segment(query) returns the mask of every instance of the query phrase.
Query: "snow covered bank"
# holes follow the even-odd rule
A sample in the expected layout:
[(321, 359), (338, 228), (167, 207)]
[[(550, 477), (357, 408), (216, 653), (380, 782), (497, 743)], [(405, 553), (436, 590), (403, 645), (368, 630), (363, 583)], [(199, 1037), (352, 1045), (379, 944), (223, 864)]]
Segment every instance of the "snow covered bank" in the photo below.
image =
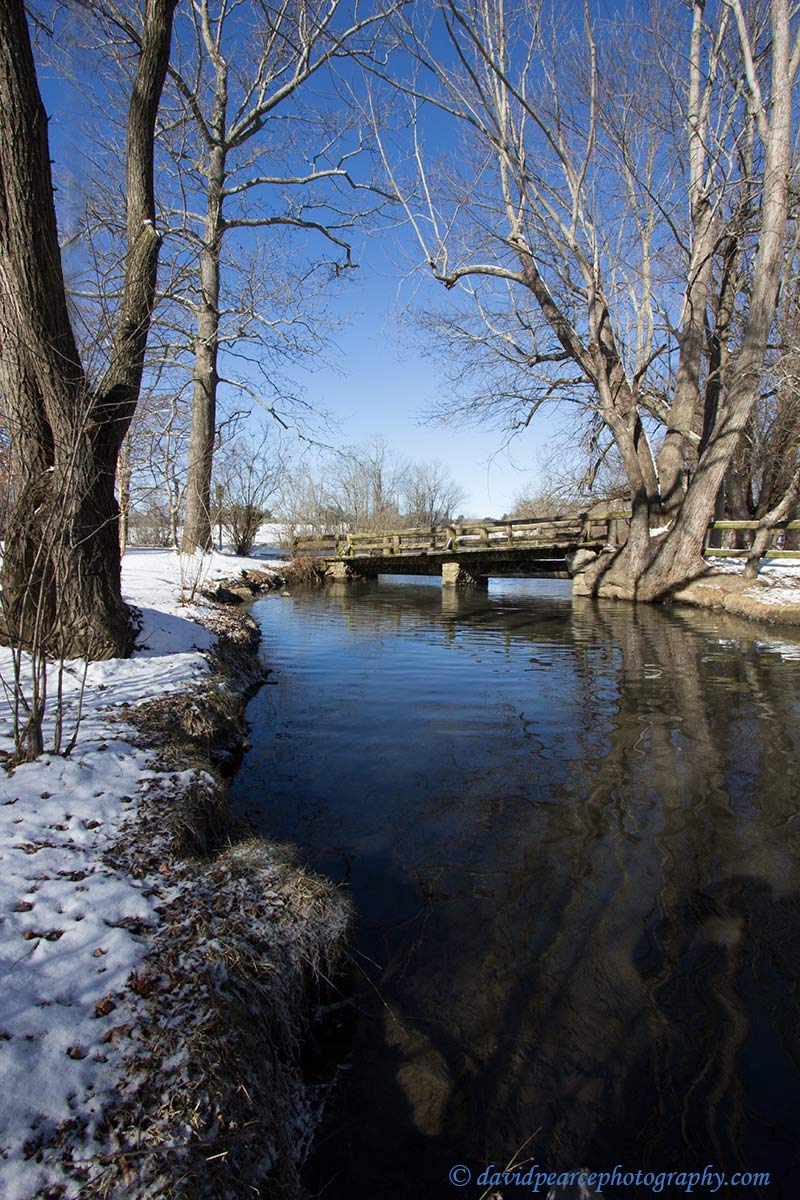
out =
[[(238, 1197), (264, 1178), (291, 1184), (313, 1125), (314, 1103), (299, 1077), (295, 1051), (309, 978), (332, 967), (348, 919), (347, 904), (331, 888), (299, 869), (287, 852), (257, 841), (225, 846), (231, 828), (211, 759), (230, 760), (230, 746), (218, 747), (220, 727), (240, 737), (243, 690), (258, 677), (255, 627), (237, 610), (196, 601), (208, 582), (264, 570), (264, 563), (215, 555), (203, 579), (168, 551), (133, 551), (124, 558), (124, 596), (142, 615), (133, 658), (88, 665), (77, 662), (65, 665), (63, 718), (68, 729), (83, 705), (77, 744), (69, 758), (51, 754), (0, 773), (0, 1073), (0, 1194), (7, 1200), (105, 1196)], [(14, 750), (9, 719), (0, 706), (0, 753), (9, 759)], [(0, 663), (8, 703), (13, 670), (9, 651), (1, 650)], [(51, 744), (56, 712), (45, 719), (45, 745)], [(179, 604), (180, 589), (196, 597), (192, 605)]]
[(708, 558), (706, 562), (708, 569), (707, 575), (675, 593), (673, 599), (677, 602), (705, 608), (719, 608), (736, 615), (766, 623), (800, 626), (800, 561), (793, 559), (762, 559), (757, 580), (747, 580), (743, 578), (744, 561), (727, 558)]

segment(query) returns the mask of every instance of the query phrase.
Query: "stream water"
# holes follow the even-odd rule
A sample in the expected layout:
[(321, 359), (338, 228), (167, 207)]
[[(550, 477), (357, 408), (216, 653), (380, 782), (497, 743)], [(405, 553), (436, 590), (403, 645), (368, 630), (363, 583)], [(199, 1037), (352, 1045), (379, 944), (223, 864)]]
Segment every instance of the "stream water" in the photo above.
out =
[[(347, 885), (357, 907), (354, 1035), (308, 1176), (310, 1190), (332, 1200), (479, 1197), (481, 1169), (518, 1159), (556, 1169), (713, 1170), (728, 1173), (716, 1196), (789, 1198), (797, 1195), (800, 1097), (800, 640), (716, 614), (571, 600), (569, 582), (499, 581), (486, 593), (443, 594), (437, 581), (384, 579), (377, 585), (339, 586), (255, 605), (271, 679), (249, 707), (253, 744), (234, 785), (235, 800), (267, 836), (296, 842), (312, 867)], [(735, 1171), (770, 1172), (770, 1185), (732, 1186)], [(653, 1186), (611, 1187), (605, 1196), (654, 1195)], [(453, 1187), (448, 1173), (456, 1163), (468, 1169), (472, 1183)], [(532, 1194), (529, 1187), (510, 1186), (505, 1198)]]

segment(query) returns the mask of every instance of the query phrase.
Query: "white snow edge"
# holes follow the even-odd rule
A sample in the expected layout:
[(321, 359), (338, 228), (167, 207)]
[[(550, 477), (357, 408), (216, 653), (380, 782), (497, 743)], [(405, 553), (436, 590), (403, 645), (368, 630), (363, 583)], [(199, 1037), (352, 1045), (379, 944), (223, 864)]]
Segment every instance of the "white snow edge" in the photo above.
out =
[[(83, 1129), (87, 1143), (107, 1101), (114, 1095), (120, 1082), (121, 1056), (104, 1036), (129, 1015), (118, 997), (147, 952), (146, 928), (158, 922), (155, 906), (169, 891), (168, 882), (135, 879), (103, 860), (136, 810), (137, 793), (161, 778), (150, 767), (150, 754), (122, 740), (131, 729), (110, 718), (119, 704), (135, 705), (186, 687), (209, 670), (207, 655), (217, 639), (200, 622), (213, 608), (206, 603), (180, 604), (181, 587), (236, 575), (243, 569), (265, 570), (264, 561), (217, 554), (190, 562), (172, 551), (132, 550), (123, 561), (123, 597), (141, 612), (142, 622), (133, 657), (88, 664), (78, 745), (68, 759), (51, 754), (0, 774), (0, 976), (0, 1192), (5, 1200), (31, 1200), (45, 1188), (61, 1185), (64, 1199), (80, 1197), (80, 1185), (61, 1172), (56, 1157), (37, 1154), (39, 1140), (50, 1141), (57, 1130)], [(0, 751), (12, 752), (9, 686), (13, 678), (11, 651), (0, 647), (0, 674), (6, 686), (0, 697)], [(85, 663), (67, 663), (64, 688), (67, 734), (75, 715)], [(52, 713), (45, 719), (45, 746), (53, 735)]]

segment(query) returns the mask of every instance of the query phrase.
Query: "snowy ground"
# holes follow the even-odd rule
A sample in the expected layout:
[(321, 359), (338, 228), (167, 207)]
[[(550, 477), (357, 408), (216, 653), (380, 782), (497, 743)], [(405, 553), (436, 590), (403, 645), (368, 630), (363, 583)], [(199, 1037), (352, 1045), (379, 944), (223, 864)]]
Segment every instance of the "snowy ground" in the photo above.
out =
[[(800, 604), (800, 560), (788, 558), (766, 558), (761, 560), (758, 578), (745, 592), (764, 603), (779, 605)], [(705, 562), (716, 572), (736, 575), (742, 573), (744, 566), (744, 561), (724, 557), (718, 558), (708, 557)]]
[[(131, 659), (89, 664), (78, 743), (68, 758), (49, 753), (10, 772), (0, 769), (0, 1073), (0, 1195), (6, 1200), (28, 1200), (59, 1177), (37, 1152), (40, 1145), (56, 1146), (84, 1127), (89, 1132), (119, 1080), (115, 1032), (126, 1020), (124, 986), (145, 956), (148, 928), (157, 922), (155, 905), (169, 896), (168, 882), (137, 880), (103, 862), (136, 804), (137, 792), (158, 780), (146, 752), (119, 739), (126, 734), (113, 710), (187, 687), (210, 669), (205, 655), (215, 638), (199, 621), (213, 608), (206, 604), (180, 605), (179, 594), (197, 584), (200, 570), (169, 551), (131, 550), (124, 559), (123, 589), (126, 600), (140, 610), (143, 623)], [(13, 752), (9, 708), (14, 669), (9, 650), (1, 648), (0, 671), (6, 696), (0, 695), (0, 754)], [(83, 662), (67, 663), (64, 679), (66, 740), (72, 732), (84, 670)], [(203, 581), (236, 576), (242, 568), (263, 570), (265, 563), (215, 554), (203, 569)], [(45, 747), (52, 746), (53, 714), (45, 722)], [(65, 1185), (48, 1195), (79, 1195)]]

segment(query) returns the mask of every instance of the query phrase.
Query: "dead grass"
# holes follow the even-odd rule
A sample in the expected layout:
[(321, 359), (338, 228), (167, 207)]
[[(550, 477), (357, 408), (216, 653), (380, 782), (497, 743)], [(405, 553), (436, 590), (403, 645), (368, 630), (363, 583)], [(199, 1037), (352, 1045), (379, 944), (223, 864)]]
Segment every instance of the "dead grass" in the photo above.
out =
[(232, 774), (238, 764), (247, 731), (240, 702), (224, 685), (213, 681), (196, 684), (193, 692), (161, 697), (139, 707), (133, 716), (139, 735), (139, 742), (158, 751), (162, 762), (171, 767), (198, 759), (227, 775)]
[(247, 743), (247, 727), (244, 714), (245, 703), (264, 678), (265, 670), (259, 655), (260, 633), (250, 615), (239, 610), (217, 609), (206, 624), (218, 637), (218, 645), (211, 659), (212, 675), (194, 684), (191, 692), (179, 693), (157, 698), (134, 709), (121, 708), (120, 715), (126, 722), (133, 722), (139, 733), (139, 743), (157, 751), (162, 764), (174, 768), (197, 762), (212, 767), (224, 776), (231, 776), (238, 766)]
[(114, 1149), (82, 1188), (86, 1200), (127, 1196), (196, 1200), (252, 1195), (256, 1186), (274, 1198), (300, 1195), (299, 1172), (316, 1125), (319, 1102), (304, 1084), (297, 1063), (310, 999), (336, 971), (349, 919), (349, 904), (335, 888), (305, 871), (287, 848), (252, 839), (232, 846), (185, 878), (180, 893), (165, 909), (145, 970), (135, 981), (141, 1015), (126, 1055), (128, 1074), (117, 1106), (107, 1114), (104, 1134)]

